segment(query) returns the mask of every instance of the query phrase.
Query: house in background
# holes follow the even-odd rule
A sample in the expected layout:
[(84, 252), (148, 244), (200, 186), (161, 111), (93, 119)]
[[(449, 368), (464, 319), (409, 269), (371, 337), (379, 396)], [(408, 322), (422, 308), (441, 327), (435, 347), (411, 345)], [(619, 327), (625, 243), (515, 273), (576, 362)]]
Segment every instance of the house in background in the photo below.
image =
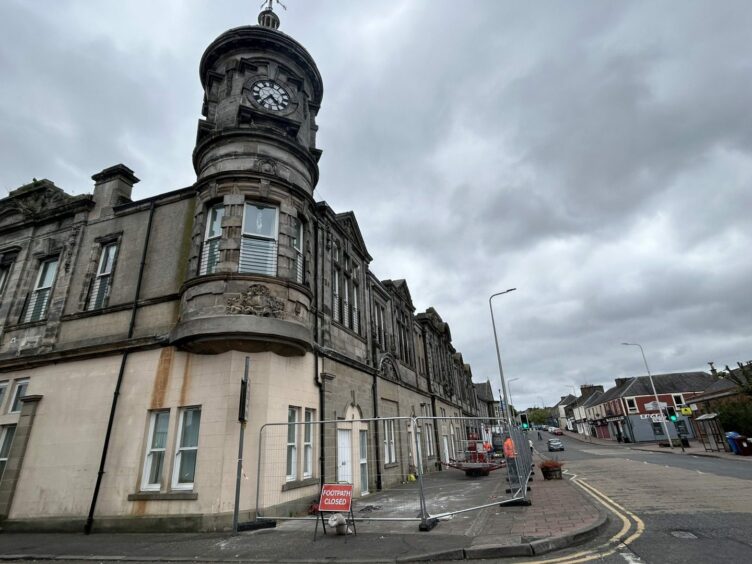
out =
[(580, 387), (581, 395), (571, 406), (572, 408), (573, 430), (580, 434), (591, 435), (591, 424), (587, 414), (588, 408), (595, 403), (604, 391), (603, 386), (597, 385), (584, 384)]
[(570, 394), (566, 396), (562, 396), (559, 402), (553, 407), (556, 411), (557, 426), (562, 429), (572, 430), (570, 419), (573, 410), (569, 407), (578, 399), (573, 395)]
[[(592, 405), (593, 413), (597, 412), (602, 414), (601, 418), (593, 420), (597, 435), (618, 440), (621, 438), (629, 442), (647, 442), (667, 439), (662, 422), (660, 410), (655, 405), (655, 396), (649, 377), (641, 376), (632, 378), (620, 378), (615, 380), (615, 386), (604, 393), (597, 404)], [(652, 375), (659, 402), (675, 408), (678, 416), (677, 423), (667, 423), (668, 431), (672, 438), (681, 437), (696, 438), (687, 416), (679, 414), (680, 407), (688, 405), (691, 400), (702, 393), (718, 379), (714, 376), (704, 372), (690, 372)]]

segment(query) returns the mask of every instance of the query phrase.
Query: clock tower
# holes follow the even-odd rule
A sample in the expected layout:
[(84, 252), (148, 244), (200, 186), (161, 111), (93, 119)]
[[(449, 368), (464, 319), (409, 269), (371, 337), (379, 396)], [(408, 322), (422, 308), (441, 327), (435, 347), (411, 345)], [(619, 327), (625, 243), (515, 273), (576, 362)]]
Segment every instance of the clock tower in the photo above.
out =
[(313, 285), (314, 189), (318, 180), (318, 160), (322, 152), (316, 147), (316, 117), (324, 91), (321, 77), (314, 60), (304, 47), (279, 29), (279, 18), (269, 5), (258, 17), (258, 25), (234, 28), (222, 34), (209, 45), (200, 61), (200, 78), (204, 92), (202, 118), (199, 122), (193, 162), (197, 176), (195, 211), (186, 279), (182, 287), (180, 321), (172, 336), (173, 343), (189, 351), (212, 354), (235, 350), (250, 352), (273, 351), (286, 356), (304, 354), (312, 349), (311, 308)]

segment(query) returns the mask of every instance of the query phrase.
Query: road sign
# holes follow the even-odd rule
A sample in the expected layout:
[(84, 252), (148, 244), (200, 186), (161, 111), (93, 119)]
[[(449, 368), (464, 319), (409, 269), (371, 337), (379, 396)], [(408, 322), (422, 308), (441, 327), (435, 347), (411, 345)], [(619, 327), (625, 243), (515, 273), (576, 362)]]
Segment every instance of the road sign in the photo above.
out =
[(322, 488), (319, 504), (319, 511), (336, 511), (347, 512), (351, 511), (352, 492), (353, 487), (352, 484), (324, 484)]
[(692, 415), (692, 409), (689, 407), (682, 407), (680, 410), (681, 414), (684, 415), (688, 415), (686, 416)]
[(667, 407), (667, 403), (665, 402), (659, 402), (653, 401), (646, 404), (645, 405), (645, 409), (650, 410), (657, 410), (662, 409)]

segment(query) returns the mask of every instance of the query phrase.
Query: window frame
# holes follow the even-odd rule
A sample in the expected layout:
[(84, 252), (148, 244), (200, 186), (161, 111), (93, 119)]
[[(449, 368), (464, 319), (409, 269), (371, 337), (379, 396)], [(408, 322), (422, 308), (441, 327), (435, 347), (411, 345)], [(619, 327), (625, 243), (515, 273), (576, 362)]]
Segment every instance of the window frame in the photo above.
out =
[[(57, 276), (60, 256), (56, 256), (40, 260), (35, 284), (31, 292), (23, 314), (22, 323), (29, 323), (45, 320), (49, 309), (50, 299), (54, 288)], [(42, 291), (47, 291), (45, 304), (38, 313), (38, 317), (33, 317), (37, 297)], [(43, 274), (47, 274), (46, 265), (55, 262), (54, 273), (48, 286), (40, 286), (43, 282)]]
[[(169, 439), (170, 410), (155, 410), (149, 412), (149, 425), (147, 437), (143, 468), (142, 469), (141, 491), (161, 491), (165, 469), (168, 462), (167, 453), (168, 437)], [(153, 447), (155, 428), (159, 415), (167, 415), (166, 431), (164, 447)], [(148, 479), (151, 474), (153, 459), (152, 454), (156, 452), (162, 452), (162, 466), (158, 475), (158, 482), (154, 483), (150, 483)]]
[(388, 419), (384, 421), (384, 464), (396, 464), (397, 460), (396, 456), (395, 439), (394, 420)]
[(339, 266), (336, 262), (333, 264), (332, 285), (332, 317), (334, 322), (343, 323), (342, 301), (341, 290), (342, 274)]
[[(207, 207), (206, 218), (207, 218), (199, 261), (199, 275), (206, 275), (215, 273), (220, 257), (219, 243), (222, 239), (222, 223), (225, 213), (225, 208), (224, 203), (217, 203)], [(211, 270), (208, 266), (209, 264), (209, 253), (215, 253), (211, 246), (216, 242), (217, 244), (216, 251), (216, 261), (211, 266)], [(219, 221), (219, 228), (217, 234), (211, 234), (217, 220)], [(215, 213), (220, 217), (215, 218)]]
[[(101, 244), (97, 270), (93, 279), (92, 279), (89, 291), (89, 296), (86, 303), (86, 311), (94, 311), (106, 307), (109, 298), (112, 281), (112, 277), (119, 252), (119, 246), (117, 240)], [(107, 249), (113, 248), (109, 270), (106, 272), (102, 272), (103, 267), (106, 267), (105, 259), (107, 256)], [(100, 293), (102, 286), (102, 278), (106, 278), (103, 294)], [(97, 304), (100, 295), (102, 300)]]
[(9, 280), (13, 262), (9, 263), (0, 263), (0, 295), (4, 292), (8, 280)]
[[(288, 406), (288, 419), (287, 432), (286, 455), (286, 481), (289, 482), (297, 480), (297, 466), (298, 449), (297, 445), (298, 439), (298, 424), (299, 408), (294, 406)], [(291, 439), (292, 432), (292, 441)]]
[(5, 400), (8, 388), (9, 388), (10, 384), (11, 383), (7, 380), (3, 380), (5, 381), (0, 381), (0, 413), (2, 410), (3, 404)]
[[(22, 397), (25, 397), (28, 386), (30, 379), (28, 378), (23, 378), (14, 381), (13, 393), (11, 395), (12, 398), (9, 405), (8, 409), (8, 413), (20, 413), (22, 409), (22, 403), (20, 399)], [(23, 396), (20, 395), (19, 393), (22, 386), (24, 387)], [(18, 404), (18, 410), (13, 408)]]
[[(268, 203), (249, 201), (245, 201), (243, 208), (243, 213), (241, 230), (240, 255), (238, 261), (238, 272), (244, 274), (254, 274), (270, 276), (278, 276), (279, 219), (280, 211), (279, 207)], [(264, 260), (262, 256), (262, 261), (267, 262), (266, 266), (266, 270), (253, 270), (243, 269), (244, 245), (253, 245), (254, 241), (260, 241), (272, 243), (270, 255)], [(247, 222), (247, 211), (250, 206), (260, 209), (269, 209), (274, 211), (274, 223), (271, 229), (272, 236), (268, 236), (253, 232), (246, 232)], [(263, 250), (263, 245), (258, 248)]]
[[(684, 402), (683, 394), (679, 393), (680, 394), (672, 394), (672, 399), (675, 407), (677, 407), (681, 405), (685, 405)], [(679, 401), (677, 403), (677, 399), (678, 397)]]
[(296, 232), (292, 239), (292, 243), (291, 245), (295, 253), (294, 266), (294, 280), (299, 284), (304, 284), (304, 273), (305, 269), (303, 248), (305, 235), (304, 226), (304, 222), (294, 216), (291, 221)]
[[(639, 412), (639, 407), (636, 400), (636, 397), (625, 397), (625, 405), (627, 409), (627, 413), (630, 414), (635, 414)], [(629, 406), (630, 400), (633, 404), (633, 408)]]
[[(11, 450), (17, 427), (16, 423), (8, 425), (0, 426), (0, 464), (2, 465), (0, 468), (0, 479), (1, 481), (9, 459)], [(7, 451), (3, 456), (3, 451), (6, 450), (6, 441), (7, 443)], [(10, 433), (10, 440), (7, 439)]]
[(313, 422), (315, 419), (315, 410), (307, 408), (304, 411), (303, 449), (303, 470), (302, 475), (304, 479), (309, 478), (313, 476), (313, 464), (314, 428)]
[(666, 436), (661, 422), (651, 421), (653, 430), (653, 433), (655, 437), (661, 436), (665, 437)]
[[(174, 490), (193, 490), (195, 485), (196, 471), (198, 464), (198, 446), (200, 431), (201, 406), (191, 406), (180, 408), (178, 414), (177, 430), (175, 444), (175, 449), (173, 459), (173, 466), (171, 482), (171, 488)], [(186, 414), (190, 412), (198, 412), (199, 416), (199, 428), (196, 439), (196, 446), (182, 447), (181, 444), (184, 432)], [(180, 483), (180, 466), (182, 454), (186, 451), (194, 451), (196, 454), (193, 471), (193, 482)]]
[(435, 457), (435, 452), (433, 438), (433, 425), (429, 423), (425, 423), (426, 430), (425, 434), (426, 438), (426, 453), (427, 457)]

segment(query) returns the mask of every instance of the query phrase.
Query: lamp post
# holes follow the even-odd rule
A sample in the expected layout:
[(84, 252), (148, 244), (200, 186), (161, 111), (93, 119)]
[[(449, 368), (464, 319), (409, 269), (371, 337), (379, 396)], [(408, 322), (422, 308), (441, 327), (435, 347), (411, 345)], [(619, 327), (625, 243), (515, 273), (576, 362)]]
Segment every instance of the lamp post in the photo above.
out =
[(505, 409), (507, 421), (511, 428), (511, 418), (510, 403), (506, 383), (504, 377), (501, 360), (499, 345), (492, 304), (492, 300), (493, 298), (516, 290), (516, 288), (510, 288), (510, 289), (493, 294), (489, 298), (489, 307), (491, 315), (498, 365), (501, 384), (506, 405)]
[(646, 369), (653, 392), (657, 408), (662, 417), (662, 424), (671, 449), (673, 450), (673, 442), (669, 433), (666, 418), (663, 414), (663, 412), (660, 407), (660, 402), (656, 390), (652, 376), (647, 363), (643, 348), (640, 344), (623, 342), (622, 345), (627, 346), (638, 346), (641, 352)]
[[(521, 378), (518, 377), (507, 380), (507, 385), (509, 396), (510, 411), (513, 404), (512, 396), (511, 391), (511, 383), (520, 379)], [(514, 416), (515, 418), (515, 422), (516, 420), (516, 416)]]

